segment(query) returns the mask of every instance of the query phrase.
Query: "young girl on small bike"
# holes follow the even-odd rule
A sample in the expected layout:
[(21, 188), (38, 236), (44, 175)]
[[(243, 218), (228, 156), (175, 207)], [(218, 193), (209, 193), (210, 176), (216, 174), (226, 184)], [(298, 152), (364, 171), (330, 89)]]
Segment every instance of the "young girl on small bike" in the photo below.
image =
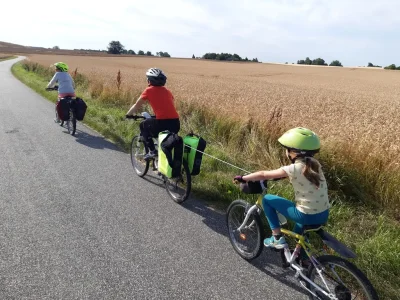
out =
[(278, 140), (281, 145), (286, 148), (286, 155), (292, 164), (270, 171), (260, 171), (243, 176), (236, 176), (233, 181), (244, 183), (248, 181), (255, 181), (275, 179), (289, 177), (295, 192), (295, 203), (286, 199), (270, 194), (265, 195), (262, 201), (263, 208), (273, 234), (272, 236), (264, 240), (264, 246), (278, 249), (282, 249), (286, 244), (285, 238), (281, 234), (279, 221), (277, 212), (296, 222), (294, 232), (302, 234), (304, 225), (316, 225), (326, 223), (328, 219), (330, 206), (328, 196), (327, 184), (320, 164), (313, 156), (320, 150), (320, 139), (312, 130), (299, 127), (291, 129), (282, 135)]
[[(76, 97), (75, 92), (75, 84), (71, 76), (68, 72), (68, 65), (62, 62), (58, 62), (54, 64), (55, 68), (55, 74), (47, 86), (47, 88), (53, 88), (57, 83), (58, 85), (58, 99), (59, 99), (70, 96), (71, 97)], [(55, 122), (60, 122), (60, 120), (55, 118)]]

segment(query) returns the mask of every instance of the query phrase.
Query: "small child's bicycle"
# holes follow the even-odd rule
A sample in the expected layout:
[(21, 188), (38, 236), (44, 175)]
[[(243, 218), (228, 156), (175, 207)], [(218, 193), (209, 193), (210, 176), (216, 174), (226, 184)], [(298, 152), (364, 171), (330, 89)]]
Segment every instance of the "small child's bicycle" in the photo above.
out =
[[(149, 150), (141, 134), (132, 137), (130, 153), (132, 166), (139, 177), (144, 177), (147, 173), (151, 165), (153, 171), (157, 172), (157, 175), (161, 177), (165, 185), (166, 190), (173, 200), (178, 203), (181, 203), (188, 199), (191, 189), (191, 175), (187, 161), (183, 159), (180, 175), (173, 178), (169, 178), (160, 172), (158, 170), (158, 155), (146, 161), (144, 157), (149, 151)], [(143, 112), (141, 116), (136, 115), (134, 116), (127, 116), (127, 118), (137, 120), (139, 119), (144, 120), (148, 118), (155, 118), (146, 112)], [(156, 149), (156, 153), (158, 153), (158, 142), (157, 138), (153, 137), (154, 144)]]
[[(281, 254), (282, 263), (284, 268), (290, 268), (295, 272), (294, 276), (310, 294), (310, 299), (319, 299), (323, 300), (332, 299), (340, 300), (361, 299), (375, 300), (379, 299), (373, 286), (364, 274), (352, 263), (344, 258), (355, 258), (356, 254), (323, 229), (324, 224), (305, 226), (303, 234), (297, 234), (289, 230), (281, 228), (282, 233), (288, 243), (282, 250), (273, 249)], [(230, 241), (235, 251), (243, 258), (249, 261), (259, 256), (263, 248), (264, 231), (261, 219), (262, 214), (262, 199), (267, 190), (266, 182), (251, 182), (246, 186), (241, 184), (242, 191), (249, 194), (260, 194), (255, 205), (251, 205), (243, 200), (234, 200), (227, 209), (226, 219)], [(304, 266), (300, 259), (300, 251), (304, 251), (308, 262), (308, 266)], [(281, 225), (286, 224), (287, 220), (282, 215), (278, 214)], [(251, 184), (257, 184), (257, 192), (252, 192)], [(315, 244), (321, 244), (317, 247), (313, 246), (310, 240)], [(334, 256), (332, 252), (335, 252), (341, 256)]]

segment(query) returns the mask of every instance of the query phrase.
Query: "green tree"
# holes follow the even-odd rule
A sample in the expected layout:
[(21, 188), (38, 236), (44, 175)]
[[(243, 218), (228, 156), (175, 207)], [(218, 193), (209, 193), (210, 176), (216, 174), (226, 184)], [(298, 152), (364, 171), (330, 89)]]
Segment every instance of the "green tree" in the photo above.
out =
[(312, 65), (327, 65), (323, 59), (321, 58), (316, 58), (318, 59), (314, 59), (312, 62)]
[(392, 64), (384, 68), (387, 69), (392, 70), (396, 70), (396, 65), (394, 64)]
[(309, 57), (306, 57), (305, 62), (304, 60), (304, 64), (309, 65), (313, 64), (312, 63), (312, 62)]
[(172, 57), (167, 53), (169, 52), (165, 52), (161, 51), (160, 52), (156, 52), (156, 55), (162, 57)]
[(53, 46), (53, 48), (51, 49), (56, 50), (60, 50), (59, 46)]
[(210, 59), (214, 60), (217, 59), (217, 54), (215, 53), (207, 53), (203, 55), (203, 58), (206, 59)]
[(151, 51), (147, 51), (146, 54), (148, 56), (153, 56), (152, 52)]
[(370, 62), (369, 61), (367, 66), (370, 67), (374, 67), (374, 65)]
[(336, 60), (332, 61), (329, 65), (330, 66), (334, 66), (343, 67), (340, 61)]
[(128, 54), (132, 55), (136, 55), (135, 51), (134, 51), (130, 49), (129, 51), (128, 49)]
[(108, 49), (108, 53), (111, 54), (121, 54), (124, 50), (124, 46), (118, 41), (111, 41), (109, 44)]
[(195, 59), (195, 55), (193, 53), (192, 58), (193, 59)]
[(235, 53), (234, 55), (233, 53), (233, 60), (236, 61), (242, 61), (242, 59), (239, 55)]

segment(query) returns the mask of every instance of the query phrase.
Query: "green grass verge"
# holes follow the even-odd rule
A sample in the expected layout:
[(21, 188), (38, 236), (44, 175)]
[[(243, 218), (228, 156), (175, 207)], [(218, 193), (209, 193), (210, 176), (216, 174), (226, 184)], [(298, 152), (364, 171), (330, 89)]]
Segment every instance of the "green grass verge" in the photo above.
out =
[(0, 63), (2, 61), (9, 60), (17, 58), (17, 56), (8, 56), (6, 57), (0, 57)]
[[(383, 214), (378, 214), (369, 207), (364, 206), (360, 203), (352, 204), (343, 200), (343, 195), (331, 191), (331, 199), (333, 203), (327, 230), (343, 242), (355, 250), (358, 256), (353, 262), (367, 275), (377, 290), (382, 299), (400, 299), (400, 234), (400, 227), (399, 223)], [(88, 107), (84, 122), (127, 151), (132, 136), (138, 132), (138, 123), (125, 120), (124, 116), (128, 107), (120, 105), (108, 105), (90, 97), (87, 91), (87, 83), (83, 78), (77, 88), (77, 94), (86, 100)], [(241, 172), (208, 157), (204, 155), (201, 174), (193, 178), (193, 194), (198, 198), (202, 199), (209, 205), (222, 210), (226, 208), (230, 201), (239, 198), (246, 199), (251, 202), (255, 202), (255, 197), (241, 194), (231, 182), (231, 178)], [(216, 119), (205, 124), (200, 113), (194, 111), (189, 115), (183, 115), (181, 135), (191, 129), (198, 133), (201, 128), (201, 135), (208, 141), (206, 153), (212, 155), (248, 170), (253, 170), (251, 164), (243, 165), (239, 152), (229, 147), (229, 140), (222, 141), (217, 138), (222, 131), (240, 132), (241, 128), (236, 128), (234, 124)], [(40, 94), (55, 103), (57, 97), (55, 92), (47, 92), (44, 88), (47, 84), (52, 74), (46, 72), (40, 75), (36, 73), (25, 71), (20, 62), (12, 67), (13, 74), (24, 83)], [(271, 187), (270, 192), (288, 198), (294, 198), (290, 184), (280, 182)], [(279, 153), (277, 149), (269, 149), (272, 154)]]

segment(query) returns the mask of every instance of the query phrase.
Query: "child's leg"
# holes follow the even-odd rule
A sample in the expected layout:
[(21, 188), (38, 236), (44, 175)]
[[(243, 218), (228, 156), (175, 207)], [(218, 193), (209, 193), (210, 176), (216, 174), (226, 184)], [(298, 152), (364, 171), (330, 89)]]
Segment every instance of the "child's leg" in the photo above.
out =
[(153, 128), (155, 125), (156, 119), (147, 119), (140, 123), (140, 130), (145, 142), (149, 148), (150, 151), (154, 151), (155, 150), (155, 146), (152, 138), (153, 136), (152, 134)]
[(296, 208), (293, 202), (281, 197), (274, 195), (268, 194), (264, 196), (262, 203), (264, 211), (270, 226), (272, 230), (280, 230), (280, 225), (277, 213), (277, 211), (283, 215), (287, 218), (292, 220), (298, 223), (302, 223), (302, 216)]

